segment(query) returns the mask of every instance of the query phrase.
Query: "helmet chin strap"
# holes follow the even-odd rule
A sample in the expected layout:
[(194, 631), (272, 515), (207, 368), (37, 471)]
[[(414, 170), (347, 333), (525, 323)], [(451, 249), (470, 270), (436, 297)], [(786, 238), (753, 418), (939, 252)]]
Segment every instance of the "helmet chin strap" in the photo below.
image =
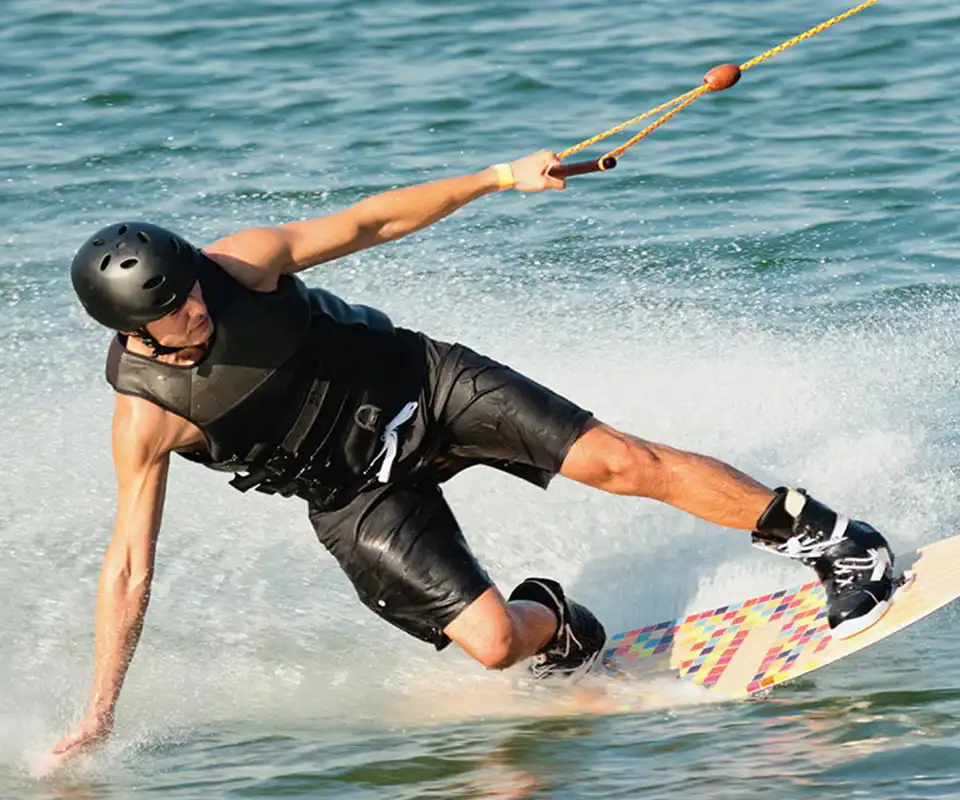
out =
[(165, 355), (172, 355), (191, 348), (192, 346), (187, 346), (173, 347), (162, 345), (147, 331), (146, 327), (141, 327), (136, 333), (141, 340), (153, 350), (154, 357)]

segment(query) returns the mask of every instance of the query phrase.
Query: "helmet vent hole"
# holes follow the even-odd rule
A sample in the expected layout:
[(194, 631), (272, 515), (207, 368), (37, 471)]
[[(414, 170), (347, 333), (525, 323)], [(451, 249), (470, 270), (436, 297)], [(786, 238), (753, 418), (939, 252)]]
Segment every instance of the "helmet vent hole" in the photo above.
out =
[(101, 238), (97, 238), (92, 241), (92, 245), (99, 247), (99, 246), (103, 246), (105, 244), (105, 240)]
[(124, 269), (128, 269), (133, 267), (137, 265), (138, 261), (136, 258), (125, 259), (125, 260), (121, 262), (120, 266)]
[(137, 231), (137, 237), (145, 243), (149, 242), (149, 237), (146, 232), (142, 231)]
[(126, 224), (122, 224), (118, 230), (118, 234), (120, 235), (124, 235), (128, 230), (128, 226)]
[(167, 299), (162, 302), (155, 303), (155, 308), (163, 308), (175, 304), (177, 300), (177, 296), (175, 293), (171, 293)]
[(164, 276), (160, 275), (151, 278), (144, 283), (142, 287), (145, 290), (153, 290), (157, 288), (163, 284), (165, 280)]
[(176, 237), (171, 237), (171, 243), (174, 249), (175, 254), (179, 255), (181, 249), (179, 241)]
[(107, 253), (103, 258), (100, 263), (99, 267), (100, 271), (105, 271), (109, 264), (111, 259), (111, 255)]

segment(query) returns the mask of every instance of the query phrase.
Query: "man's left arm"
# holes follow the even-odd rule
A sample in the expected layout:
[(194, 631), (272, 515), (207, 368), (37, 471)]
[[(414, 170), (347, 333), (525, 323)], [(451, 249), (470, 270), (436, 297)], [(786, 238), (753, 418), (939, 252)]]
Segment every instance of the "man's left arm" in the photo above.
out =
[(541, 151), (497, 168), (491, 167), (476, 173), (393, 190), (368, 197), (345, 209), (328, 216), (266, 228), (252, 228), (224, 238), (204, 250), (239, 280), (253, 288), (272, 289), (281, 274), (296, 272), (380, 244), (398, 239), (436, 222), (479, 197), (510, 187), (526, 192), (564, 188), (564, 181), (546, 175), (550, 168), (559, 163), (555, 155), (548, 151)]

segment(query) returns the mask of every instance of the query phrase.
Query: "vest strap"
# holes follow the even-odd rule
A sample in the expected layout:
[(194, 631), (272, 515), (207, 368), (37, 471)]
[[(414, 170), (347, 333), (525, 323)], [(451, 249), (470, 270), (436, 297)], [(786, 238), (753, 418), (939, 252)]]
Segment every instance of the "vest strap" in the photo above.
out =
[[(229, 482), (233, 487), (243, 492), (254, 488), (263, 493), (285, 496), (301, 493), (312, 481), (303, 479), (304, 474), (313, 472), (314, 462), (325, 451), (328, 438), (336, 426), (347, 397), (330, 398), (330, 382), (320, 378), (314, 378), (296, 418), (284, 439), (269, 458), (259, 465), (253, 464), (246, 474), (238, 474)], [(320, 410), (327, 408), (326, 419), (320, 419)]]

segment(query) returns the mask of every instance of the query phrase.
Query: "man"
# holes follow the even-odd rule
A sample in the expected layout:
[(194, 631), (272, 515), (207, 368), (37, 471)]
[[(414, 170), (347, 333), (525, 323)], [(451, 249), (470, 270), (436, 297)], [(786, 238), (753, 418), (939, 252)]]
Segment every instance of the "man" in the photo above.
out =
[(487, 668), (502, 669), (533, 656), (533, 677), (580, 674), (590, 667), (605, 644), (605, 630), (589, 611), (566, 597), (561, 585), (544, 577), (524, 580), (505, 600), (470, 552), (438, 485), (466, 467), (484, 463), (545, 487), (556, 473), (609, 492), (657, 499), (719, 525), (752, 531), (754, 542), (814, 566), (827, 591), (830, 624), (838, 636), (851, 636), (876, 621), (891, 602), (893, 555), (882, 536), (866, 523), (847, 520), (799, 490), (768, 489), (725, 463), (620, 433), (555, 393), (483, 355), (394, 326), (382, 312), (345, 303), (325, 290), (307, 290), (294, 273), (415, 232), (485, 194), (512, 187), (525, 192), (565, 188), (549, 171), (559, 162), (551, 152), (541, 152), (481, 172), (375, 195), (331, 216), (274, 227), (246, 229), (199, 250), (165, 229), (145, 223), (119, 223), (92, 235), (72, 262), (72, 281), (83, 306), (96, 320), (117, 332), (107, 357), (107, 378), (116, 391), (112, 438), (118, 485), (117, 519), (99, 581), (93, 686), (86, 712), (76, 729), (53, 750), (63, 760), (107, 738), (113, 726), (115, 705), (142, 627), (150, 588), (171, 452), (234, 475), (232, 486), (305, 499), (318, 537), (346, 571), (363, 603), (387, 621), (440, 649), (452, 640)]

